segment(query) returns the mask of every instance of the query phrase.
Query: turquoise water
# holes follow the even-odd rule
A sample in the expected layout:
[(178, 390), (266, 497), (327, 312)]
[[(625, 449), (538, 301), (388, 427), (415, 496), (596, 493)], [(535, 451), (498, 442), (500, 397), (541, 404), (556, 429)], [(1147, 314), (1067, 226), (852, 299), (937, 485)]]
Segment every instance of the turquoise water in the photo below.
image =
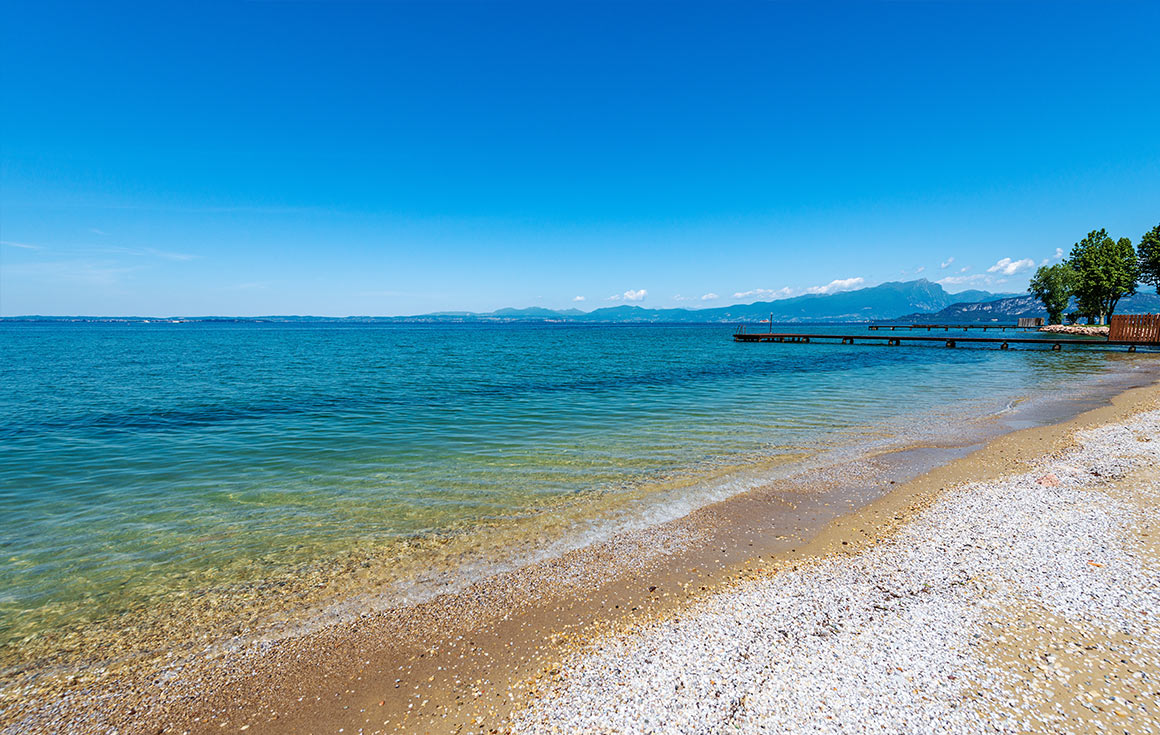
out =
[(1139, 356), (1091, 351), (1050, 352), (917, 346), (734, 345), (730, 326), (437, 326), (215, 324), (2, 324), (0, 328), (0, 539), (0, 641), (17, 653), (28, 636), (117, 616), (181, 594), (269, 578), (356, 552), (367, 556), (405, 541), (517, 527), (568, 508), (572, 518), (603, 512), (622, 494), (639, 498), (649, 487), (760, 460), (813, 452), (950, 405), (990, 412), (1018, 398), (1140, 367)]

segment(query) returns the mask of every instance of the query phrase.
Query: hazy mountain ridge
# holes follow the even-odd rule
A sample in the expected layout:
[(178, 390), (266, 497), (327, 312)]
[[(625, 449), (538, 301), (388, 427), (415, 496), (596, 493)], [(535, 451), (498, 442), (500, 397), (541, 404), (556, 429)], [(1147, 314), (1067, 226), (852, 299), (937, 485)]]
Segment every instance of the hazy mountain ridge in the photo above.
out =
[[(774, 321), (787, 323), (829, 321), (840, 322), (890, 319), (912, 310), (936, 311), (963, 300), (978, 301), (1002, 299), (1010, 294), (994, 294), (983, 291), (971, 291), (953, 295), (947, 293), (940, 285), (924, 279), (905, 282), (889, 282), (866, 288), (832, 294), (810, 294), (784, 299), (699, 309), (673, 308), (653, 308), (625, 304), (600, 308), (586, 313), (573, 309), (562, 311), (543, 309), (502, 309), (495, 312), (471, 314), (467, 319), (485, 321), (500, 318), (522, 317), (557, 321), (603, 323), (647, 323), (651, 322), (728, 323), (769, 319), (772, 313)], [(425, 320), (435, 315), (419, 315), (408, 319)]]
[[(881, 320), (894, 318), (909, 311), (936, 311), (961, 301), (985, 301), (1005, 298), (1010, 294), (994, 294), (983, 291), (973, 291), (950, 295), (940, 285), (924, 279), (905, 282), (889, 282), (866, 288), (832, 294), (810, 294), (784, 299), (701, 309), (668, 308), (659, 309), (630, 305), (621, 305), (600, 308), (588, 313), (555, 312), (557, 317), (566, 321), (613, 323), (671, 322), (729, 323), (770, 319), (771, 314), (774, 321), (783, 323), (830, 321), (836, 322)], [(476, 318), (487, 319), (516, 310), (501, 310), (490, 314), (477, 314)]]
[(861, 322), (899, 319), (902, 315), (936, 312), (964, 302), (977, 303), (1008, 299), (1013, 295), (976, 291), (948, 294), (939, 284), (923, 279), (904, 282), (888, 282), (871, 287), (831, 294), (810, 294), (784, 299), (701, 309), (669, 308), (652, 308), (625, 304), (599, 308), (587, 313), (576, 309), (556, 310), (539, 307), (507, 308), (485, 313), (451, 311), (396, 317), (351, 316), (347, 317), (276, 316), (242, 317), (87, 317), (83, 316), (63, 317), (27, 316), (2, 318), (8, 321), (89, 321), (122, 322), (174, 321), (219, 322), (367, 322), (458, 323), (524, 321), (555, 323), (735, 323), (772, 319), (776, 322)]

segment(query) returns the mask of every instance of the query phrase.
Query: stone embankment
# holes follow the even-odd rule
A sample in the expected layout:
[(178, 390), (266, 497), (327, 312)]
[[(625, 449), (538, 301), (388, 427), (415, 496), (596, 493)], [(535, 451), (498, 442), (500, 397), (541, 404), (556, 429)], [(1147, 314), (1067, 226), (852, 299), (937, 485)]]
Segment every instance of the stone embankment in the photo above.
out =
[(1049, 325), (1040, 328), (1038, 332), (1061, 334), (1066, 334), (1090, 336), (1107, 336), (1109, 332), (1109, 326), (1089, 325)]

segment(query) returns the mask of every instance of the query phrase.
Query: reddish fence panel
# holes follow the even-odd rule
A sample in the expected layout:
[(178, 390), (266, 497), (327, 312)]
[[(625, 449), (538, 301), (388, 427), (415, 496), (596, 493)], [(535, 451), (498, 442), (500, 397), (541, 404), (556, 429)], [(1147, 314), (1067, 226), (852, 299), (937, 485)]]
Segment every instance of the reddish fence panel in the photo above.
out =
[(1160, 315), (1146, 314), (1135, 314), (1131, 315), (1112, 315), (1110, 322), (1109, 341), (1130, 341), (1146, 343), (1160, 344)]

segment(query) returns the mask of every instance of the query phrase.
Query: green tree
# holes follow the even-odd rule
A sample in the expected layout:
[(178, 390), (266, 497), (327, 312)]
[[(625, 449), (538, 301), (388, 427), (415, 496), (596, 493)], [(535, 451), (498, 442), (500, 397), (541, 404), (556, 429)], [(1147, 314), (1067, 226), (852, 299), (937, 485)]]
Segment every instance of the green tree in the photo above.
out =
[(1160, 223), (1142, 236), (1138, 249), (1139, 259), (1139, 265), (1142, 281), (1156, 286), (1158, 294), (1160, 291)]
[(1048, 312), (1050, 324), (1061, 324), (1063, 320), (1063, 313), (1067, 308), (1074, 289), (1074, 272), (1068, 264), (1060, 263), (1050, 266), (1043, 266), (1039, 268), (1030, 282), (1028, 291), (1041, 301)]
[(1123, 296), (1135, 293), (1140, 270), (1137, 255), (1129, 238), (1122, 238), (1117, 241), (1110, 237), (1105, 229), (1091, 232), (1082, 240), (1073, 246), (1068, 263), (1075, 273), (1074, 292), (1080, 305), (1080, 311), (1097, 318), (1101, 324), (1114, 313), (1117, 303)]

